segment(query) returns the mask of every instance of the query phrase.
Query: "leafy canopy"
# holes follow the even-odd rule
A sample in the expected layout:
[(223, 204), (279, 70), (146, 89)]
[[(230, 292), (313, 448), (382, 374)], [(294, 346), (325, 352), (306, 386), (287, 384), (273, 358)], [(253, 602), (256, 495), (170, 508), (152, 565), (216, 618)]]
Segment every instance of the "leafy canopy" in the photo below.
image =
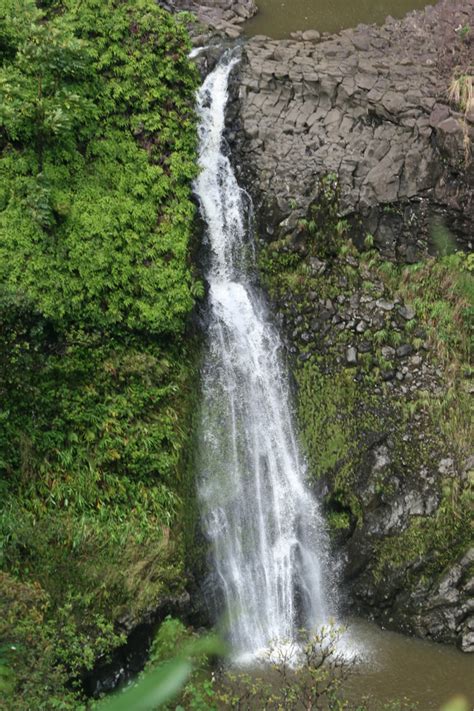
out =
[(190, 196), (190, 181), (195, 171), (195, 136), (192, 105), (189, 99), (197, 78), (187, 59), (184, 30), (151, 0), (129, 3), (88, 1), (57, 6), (51, 19), (25, 2), (23, 22), (7, 8), (3, 15), (4, 61), (0, 76), (0, 139), (3, 144), (0, 226), (0, 281), (10, 292), (27, 298), (42, 314), (60, 323), (82, 322), (89, 327), (107, 328), (120, 323), (129, 329), (171, 333), (182, 332), (185, 318), (199, 289), (194, 283), (186, 257), (194, 209)]

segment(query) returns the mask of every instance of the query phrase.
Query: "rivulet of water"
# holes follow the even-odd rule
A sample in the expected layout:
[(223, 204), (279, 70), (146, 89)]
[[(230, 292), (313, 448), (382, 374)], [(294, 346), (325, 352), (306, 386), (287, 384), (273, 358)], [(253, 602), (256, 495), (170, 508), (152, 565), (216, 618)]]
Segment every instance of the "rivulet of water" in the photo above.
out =
[(208, 324), (207, 345), (202, 382), (202, 405), (199, 444), (199, 496), (204, 530), (211, 543), (215, 581), (234, 654), (253, 656), (272, 643), (295, 640), (301, 627), (312, 628), (328, 620), (329, 613), (327, 597), (328, 579), (324, 525), (316, 503), (305, 486), (305, 465), (300, 453), (292, 419), (288, 377), (282, 364), (280, 338), (267, 317), (264, 300), (252, 280), (252, 253), (246, 207), (248, 199), (239, 186), (225, 150), (224, 130), (229, 76), (238, 59), (229, 51), (205, 80), (198, 94), (200, 172), (194, 186), (206, 228), (209, 262), (206, 277), (208, 284)]

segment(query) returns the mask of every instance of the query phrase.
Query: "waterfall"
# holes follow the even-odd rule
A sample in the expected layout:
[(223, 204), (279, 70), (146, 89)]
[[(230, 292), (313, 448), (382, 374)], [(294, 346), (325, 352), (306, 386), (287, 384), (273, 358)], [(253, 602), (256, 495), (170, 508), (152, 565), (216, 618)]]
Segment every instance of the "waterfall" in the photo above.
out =
[(206, 227), (209, 261), (206, 276), (208, 287), (208, 339), (202, 378), (202, 405), (199, 441), (199, 465), (198, 488), (204, 530), (211, 544), (217, 597), (222, 601), (231, 644), (235, 653), (253, 655), (274, 642), (294, 641), (300, 627), (312, 628), (327, 620), (324, 524), (315, 502), (305, 485), (305, 465), (300, 453), (292, 419), (288, 376), (283, 366), (280, 337), (267, 317), (264, 300), (252, 280), (253, 255), (252, 236), (248, 228), (248, 197), (239, 186), (225, 150), (224, 131), (229, 76), (238, 59), (229, 51), (204, 81), (197, 98), (200, 143), (199, 156), (200, 173), (194, 186)]

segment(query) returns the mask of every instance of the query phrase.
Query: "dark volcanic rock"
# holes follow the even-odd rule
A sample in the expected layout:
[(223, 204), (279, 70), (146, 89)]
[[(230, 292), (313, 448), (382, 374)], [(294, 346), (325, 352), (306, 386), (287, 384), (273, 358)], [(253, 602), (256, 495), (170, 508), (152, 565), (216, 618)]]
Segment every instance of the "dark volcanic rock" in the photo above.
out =
[(443, 0), (437, 5), (397, 21), (390, 18), (384, 27), (361, 26), (321, 41), (301, 35), (301, 39), (273, 41), (259, 36), (250, 40), (245, 47), (241, 73), (240, 106), (241, 137), (239, 152), (247, 182), (263, 207), (262, 224), (283, 222), (282, 232), (289, 231), (286, 221), (294, 201), (304, 209), (317, 195), (318, 178), (332, 171), (339, 176), (342, 214), (352, 220), (355, 239), (371, 232), (385, 256), (411, 262), (428, 246), (431, 220), (444, 218), (463, 246), (471, 240), (474, 208), (470, 183), (474, 171), (464, 165), (466, 141), (473, 135), (473, 114), (464, 117), (448, 105), (447, 92), (455, 59), (455, 47), (462, 42), (455, 30), (460, 26), (474, 25), (474, 4), (469, 0)]
[(421, 581), (415, 591), (400, 591), (395, 599), (393, 607), (382, 613), (382, 619), (393, 626), (395, 618), (398, 627), (415, 632), (421, 636), (447, 642), (456, 641), (460, 649), (465, 652), (474, 652), (474, 600), (473, 596), (474, 580), (472, 572), (474, 563), (474, 548), (471, 548), (449, 567), (440, 579), (430, 583)]
[(188, 11), (194, 14), (204, 29), (214, 31), (231, 39), (237, 39), (243, 31), (242, 24), (257, 12), (257, 7), (254, 0), (168, 0), (162, 4), (175, 11)]

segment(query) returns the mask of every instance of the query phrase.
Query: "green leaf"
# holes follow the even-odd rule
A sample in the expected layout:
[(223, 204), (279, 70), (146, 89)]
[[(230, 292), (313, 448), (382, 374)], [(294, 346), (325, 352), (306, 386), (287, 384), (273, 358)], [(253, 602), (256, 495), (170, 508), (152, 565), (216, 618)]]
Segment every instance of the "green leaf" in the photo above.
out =
[(449, 701), (447, 704), (442, 707), (441, 711), (470, 711), (470, 706), (467, 699), (465, 697), (457, 696)]
[(191, 663), (182, 659), (176, 659), (148, 673), (130, 688), (100, 702), (96, 707), (101, 711), (146, 711), (150, 711), (158, 706), (162, 705), (174, 697), (181, 689), (189, 677), (192, 671)]

